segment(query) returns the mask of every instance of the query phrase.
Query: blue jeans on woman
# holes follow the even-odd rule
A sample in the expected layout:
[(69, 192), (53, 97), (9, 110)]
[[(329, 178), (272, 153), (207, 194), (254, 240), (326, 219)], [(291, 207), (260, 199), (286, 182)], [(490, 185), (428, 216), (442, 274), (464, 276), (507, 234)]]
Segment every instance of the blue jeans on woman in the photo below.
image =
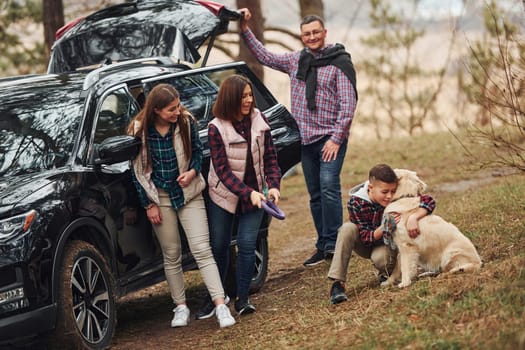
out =
[(263, 210), (259, 209), (245, 213), (232, 214), (220, 207), (211, 200), (210, 201), (208, 218), (210, 225), (210, 241), (213, 254), (217, 264), (223, 285), (225, 284), (229, 263), (229, 249), (232, 236), (232, 229), (235, 217), (238, 217), (237, 236), (237, 246), (238, 248), (236, 270), (236, 275), (237, 297), (242, 300), (248, 299), (250, 284), (254, 274), (255, 260), (256, 259), (255, 252), (257, 239), (260, 226), (263, 215)]
[(302, 168), (306, 184), (310, 197), (310, 209), (318, 237), (316, 244), (317, 249), (326, 253), (334, 253), (337, 236), (337, 232), (343, 222), (341, 188), (340, 174), (346, 153), (347, 145), (347, 139), (340, 146), (336, 159), (328, 162), (322, 160), (322, 150), (329, 137), (327, 136), (320, 140), (311, 144), (302, 146)]

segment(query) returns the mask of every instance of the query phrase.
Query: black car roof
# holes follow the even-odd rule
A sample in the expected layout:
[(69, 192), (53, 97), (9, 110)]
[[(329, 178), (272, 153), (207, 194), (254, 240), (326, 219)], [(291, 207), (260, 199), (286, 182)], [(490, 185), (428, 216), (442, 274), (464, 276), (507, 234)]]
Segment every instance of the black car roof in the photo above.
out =
[(20, 94), (20, 90), (34, 90), (43, 88), (48, 90), (61, 89), (76, 89), (80, 93), (89, 89), (103, 90), (109, 86), (134, 81), (138, 81), (152, 77), (192, 69), (188, 66), (174, 63), (167, 58), (151, 58), (118, 63), (100, 67), (101, 68), (66, 73), (54, 74), (38, 74), (17, 76), (0, 78), (0, 93), (4, 98), (11, 95)]

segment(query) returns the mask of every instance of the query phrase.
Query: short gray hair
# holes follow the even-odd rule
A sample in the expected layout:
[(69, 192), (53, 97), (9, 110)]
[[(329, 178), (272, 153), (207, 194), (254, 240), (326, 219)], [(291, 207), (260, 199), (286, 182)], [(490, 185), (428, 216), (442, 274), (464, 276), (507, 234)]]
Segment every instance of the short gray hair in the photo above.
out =
[(323, 28), (324, 28), (324, 22), (323, 18), (317, 15), (306, 15), (302, 20), (300, 24), (300, 28), (301, 27), (306, 24), (308, 24), (313, 22), (318, 21), (320, 22)]

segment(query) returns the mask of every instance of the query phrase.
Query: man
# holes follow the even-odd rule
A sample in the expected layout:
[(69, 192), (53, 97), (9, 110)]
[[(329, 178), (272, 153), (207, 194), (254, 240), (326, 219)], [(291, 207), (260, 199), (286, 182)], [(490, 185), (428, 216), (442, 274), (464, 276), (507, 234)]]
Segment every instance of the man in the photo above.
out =
[(304, 262), (304, 266), (314, 266), (333, 256), (339, 228), (342, 224), (342, 205), (340, 175), (347, 147), (349, 132), (357, 101), (356, 78), (350, 55), (341, 44), (327, 45), (325, 41), (327, 33), (322, 19), (318, 16), (307, 16), (302, 20), (300, 28), (302, 41), (305, 46), (303, 50), (284, 54), (276, 54), (269, 51), (258, 41), (247, 25), (252, 13), (245, 8), (239, 11), (244, 15), (241, 21), (241, 35), (249, 49), (261, 64), (288, 74), (291, 80), (291, 111), (299, 127), (302, 140), (302, 167), (310, 199), (310, 209), (318, 236), (315, 253)]

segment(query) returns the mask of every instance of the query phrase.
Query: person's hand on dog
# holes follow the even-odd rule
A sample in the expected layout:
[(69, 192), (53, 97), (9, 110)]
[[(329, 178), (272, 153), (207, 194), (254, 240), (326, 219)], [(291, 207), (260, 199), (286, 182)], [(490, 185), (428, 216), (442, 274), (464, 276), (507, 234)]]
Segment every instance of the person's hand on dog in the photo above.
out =
[(420, 234), (418, 222), (419, 218), (417, 215), (412, 214), (408, 217), (407, 221), (406, 226), (408, 233), (408, 234), (411, 238), (415, 238)]
[(399, 223), (401, 219), (401, 214), (396, 212), (394, 212), (390, 214), (394, 217), (394, 219), (396, 224), (400, 224)]
[(276, 188), (270, 188), (268, 191), (268, 197), (267, 199), (272, 201), (277, 205), (278, 205), (280, 197), (280, 191)]
[(252, 191), (250, 194), (250, 198), (252, 205), (257, 206), (255, 207), (261, 208), (261, 201), (266, 199), (265, 196), (261, 193), (256, 191)]

